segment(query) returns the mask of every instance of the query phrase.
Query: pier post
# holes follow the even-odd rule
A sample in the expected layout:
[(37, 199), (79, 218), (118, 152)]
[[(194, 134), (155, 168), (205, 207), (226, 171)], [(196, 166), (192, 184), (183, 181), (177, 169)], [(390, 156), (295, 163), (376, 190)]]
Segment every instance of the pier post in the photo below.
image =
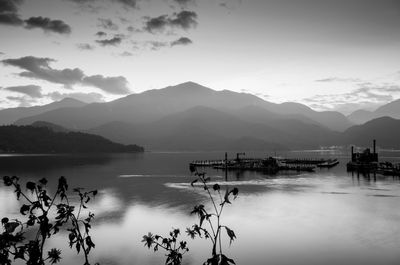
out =
[(376, 139), (374, 139), (373, 142), (373, 154), (376, 154)]
[(227, 175), (228, 169), (227, 171), (228, 163), (227, 152), (225, 152), (225, 180), (226, 182), (228, 178)]
[(354, 147), (352, 144), (351, 149), (351, 161), (354, 162), (353, 158), (354, 152)]

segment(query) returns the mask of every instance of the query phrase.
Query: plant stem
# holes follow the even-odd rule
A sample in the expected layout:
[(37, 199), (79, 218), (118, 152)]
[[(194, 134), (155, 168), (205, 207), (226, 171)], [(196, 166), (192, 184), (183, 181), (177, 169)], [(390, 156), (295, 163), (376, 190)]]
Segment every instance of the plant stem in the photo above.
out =
[(79, 225), (78, 221), (75, 216), (76, 215), (72, 215), (73, 219), (72, 221), (74, 226), (75, 226), (75, 230), (77, 231), (79, 238), (80, 244), (81, 244), (85, 259), (85, 265), (89, 264), (88, 260), (87, 253), (85, 245), (84, 238), (82, 236)]

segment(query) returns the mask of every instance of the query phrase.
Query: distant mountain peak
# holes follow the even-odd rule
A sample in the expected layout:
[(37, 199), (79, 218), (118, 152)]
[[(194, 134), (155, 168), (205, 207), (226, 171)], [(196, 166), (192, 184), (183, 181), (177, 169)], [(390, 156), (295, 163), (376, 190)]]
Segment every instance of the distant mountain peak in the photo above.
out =
[(69, 97), (65, 97), (67, 98), (64, 98), (58, 101), (60, 104), (61, 102), (65, 103), (70, 102), (68, 103), (72, 102), (84, 104), (86, 104), (82, 101), (78, 100), (74, 98)]
[(61, 108), (71, 108), (82, 107), (88, 104), (73, 98), (65, 98), (59, 101), (55, 101), (48, 104), (28, 107), (19, 107), (0, 110), (0, 124), (11, 124), (21, 119), (33, 116), (39, 115), (46, 112)]
[(381, 116), (383, 117), (379, 117), (369, 121), (364, 124), (364, 125), (375, 124), (373, 123), (377, 124), (389, 122), (395, 122), (399, 120), (392, 118), (394, 117), (386, 116)]
[(352, 112), (352, 113), (347, 116), (349, 116), (353, 114), (362, 113), (371, 113), (373, 112), (363, 109), (359, 109)]
[(164, 91), (182, 93), (198, 93), (207, 92), (211, 92), (215, 91), (211, 89), (194, 82), (190, 81), (183, 83), (173, 86), (169, 86), (159, 90), (160, 91)]
[(396, 99), (398, 100), (395, 100), (378, 108), (375, 112), (381, 114), (399, 114), (400, 112), (400, 99)]
[(348, 116), (349, 119), (357, 124), (363, 124), (368, 121), (375, 119), (379, 117), (387, 116), (391, 117), (395, 119), (400, 119), (400, 99), (398, 99), (381, 106), (374, 111), (364, 110), (363, 109), (354, 111), (349, 115)]
[(301, 110), (304, 111), (309, 112), (313, 112), (313, 110), (309, 107), (303, 104), (295, 102), (284, 102), (279, 104), (280, 106), (285, 108), (287, 112), (294, 113), (296, 113)]
[(46, 105), (40, 106), (41, 107), (51, 106), (59, 108), (62, 107), (80, 107), (88, 104), (84, 102), (76, 99), (74, 98), (67, 97), (57, 101), (55, 101)]
[(35, 121), (35, 122), (31, 124), (31, 126), (36, 127), (44, 127), (49, 129), (55, 132), (67, 132), (71, 131), (63, 127), (56, 124), (44, 121)]
[(195, 82), (191, 81), (186, 81), (188, 82), (184, 82), (177, 85), (175, 86), (181, 86), (179, 85), (188, 86), (201, 86), (201, 85)]

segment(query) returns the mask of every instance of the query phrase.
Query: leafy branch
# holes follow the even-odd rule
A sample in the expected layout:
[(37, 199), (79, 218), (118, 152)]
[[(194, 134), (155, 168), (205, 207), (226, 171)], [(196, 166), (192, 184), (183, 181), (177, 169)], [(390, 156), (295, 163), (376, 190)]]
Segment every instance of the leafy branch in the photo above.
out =
[(149, 249), (153, 247), (154, 251), (158, 251), (160, 248), (165, 250), (169, 254), (166, 254), (167, 258), (165, 264), (168, 265), (179, 265), (182, 263), (182, 259), (184, 254), (189, 251), (186, 241), (180, 241), (179, 244), (177, 239), (180, 233), (180, 229), (174, 229), (169, 233), (169, 237), (165, 237), (158, 235), (154, 235), (149, 232), (148, 235), (144, 235), (142, 240)]
[[(68, 189), (68, 185), (65, 177), (59, 177), (57, 189), (53, 196), (50, 196), (46, 188), (47, 180), (43, 178), (36, 182), (27, 182), (25, 186), (27, 191), (23, 191), (19, 182), (19, 178), (15, 176), (4, 176), (3, 181), (5, 186), (14, 187), (16, 195), (18, 200), (23, 199), (24, 203), (20, 209), (21, 215), (26, 216), (27, 220), (24, 223), (16, 219), (11, 220), (5, 216), (1, 221), (4, 232), (0, 236), (0, 264), (11, 265), (11, 258), (24, 260), (29, 265), (43, 265), (47, 263), (54, 264), (61, 260), (61, 250), (55, 248), (45, 251), (45, 243), (51, 236), (58, 233), (63, 226), (70, 226), (65, 230), (69, 231), (69, 244), (72, 249), (74, 245), (78, 254), (82, 251), (85, 261), (84, 265), (90, 265), (89, 260), (89, 254), (91, 249), (95, 247), (90, 235), (91, 223), (94, 217), (93, 213), (89, 213), (86, 218), (81, 217), (81, 210), (87, 208), (86, 204), (97, 194), (96, 190), (86, 192), (79, 188), (72, 191), (79, 196), (79, 206), (77, 212), (74, 205), (71, 204), (67, 193)], [(27, 231), (34, 231), (36, 228), (36, 232), (32, 238), (28, 240), (25, 236)], [(55, 214), (55, 219), (48, 218)]]
[[(222, 231), (225, 230), (231, 244), (236, 238), (235, 232), (227, 226), (222, 224), (221, 219), (224, 207), (228, 204), (231, 204), (230, 197), (237, 198), (239, 190), (236, 187), (231, 189), (227, 188), (222, 196), (220, 185), (216, 183), (211, 188), (208, 184), (211, 178), (206, 177), (205, 173), (201, 173), (195, 172), (196, 179), (190, 184), (194, 187), (195, 182), (199, 182), (208, 195), (213, 206), (211, 211), (206, 209), (206, 207), (202, 204), (194, 206), (194, 208), (191, 213), (197, 215), (199, 219), (199, 224), (195, 224), (186, 230), (187, 234), (193, 238), (197, 236), (201, 238), (203, 235), (205, 239), (209, 240), (212, 246), (212, 255), (203, 265), (226, 265), (235, 264), (234, 260), (229, 258), (223, 254), (222, 242)], [(217, 193), (218, 195), (216, 199), (211, 192), (212, 188), (213, 193)], [(204, 227), (207, 223), (208, 229)]]
[[(211, 257), (206, 260), (202, 265), (228, 265), (235, 264), (234, 260), (229, 258), (223, 253), (222, 242), (222, 232), (225, 230), (230, 240), (230, 244), (236, 239), (236, 235), (234, 231), (227, 226), (222, 224), (221, 220), (224, 207), (231, 203), (230, 198), (236, 199), (239, 191), (236, 187), (231, 189), (227, 188), (222, 196), (220, 184), (214, 184), (211, 188), (209, 185), (210, 178), (206, 177), (205, 173), (201, 173), (195, 172), (196, 179), (191, 182), (191, 186), (195, 187), (194, 183), (200, 183), (200, 185), (207, 193), (212, 205), (211, 210), (208, 210), (203, 204), (195, 205), (191, 213), (197, 215), (199, 219), (199, 223), (195, 224), (191, 227), (186, 229), (186, 233), (193, 239), (197, 237), (206, 239), (210, 241), (212, 247), (211, 253)], [(181, 265), (183, 256), (189, 250), (185, 241), (181, 241), (177, 246), (177, 238), (180, 233), (179, 229), (174, 229), (170, 234), (170, 238), (165, 238), (159, 235), (154, 235), (149, 232), (148, 235), (144, 235), (142, 241), (149, 249), (152, 248), (157, 252), (160, 248), (167, 251), (167, 255), (166, 265)], [(215, 198), (212, 193), (217, 194), (217, 198)]]

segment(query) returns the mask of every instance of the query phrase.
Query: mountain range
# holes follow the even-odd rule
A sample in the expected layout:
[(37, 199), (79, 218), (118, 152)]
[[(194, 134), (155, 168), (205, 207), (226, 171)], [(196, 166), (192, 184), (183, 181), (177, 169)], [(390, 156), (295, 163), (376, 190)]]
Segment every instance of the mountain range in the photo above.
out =
[(157, 90), (152, 90), (137, 94), (133, 94), (116, 100), (111, 102), (90, 104), (77, 108), (57, 109), (20, 119), (15, 123), (20, 124), (30, 124), (35, 121), (41, 120), (59, 124), (64, 127), (83, 130), (102, 125), (109, 122), (118, 121), (136, 124), (154, 122), (168, 115), (182, 112), (194, 107), (201, 106), (211, 108), (229, 113), (251, 106), (259, 107), (265, 110), (267, 115), (273, 119), (280, 118), (294, 118), (307, 123), (317, 124), (330, 129), (342, 131), (346, 129), (352, 125), (344, 115), (337, 112), (317, 112), (304, 105), (296, 103), (287, 103), (277, 104), (265, 101), (253, 95), (244, 93), (238, 93), (226, 90), (220, 91), (216, 91), (197, 84), (192, 82), (188, 82), (176, 86), (172, 86)]
[[(398, 120), (391, 118), (377, 119), (360, 126), (354, 126), (355, 122), (351, 118), (368, 114), (360, 112), (347, 117), (338, 112), (330, 111), (318, 112), (302, 104), (289, 102), (278, 104), (266, 101), (251, 94), (228, 91), (216, 91), (192, 82), (177, 85), (130, 95), (110, 102), (87, 104), (73, 100), (66, 100), (39, 107), (33, 107), (36, 111), (17, 112), (17, 109), (0, 110), (0, 124), (4, 124), (6, 119), (2, 119), (4, 111), (15, 111), (14, 120), (8, 118), (7, 122), (12, 122), (17, 125), (29, 125), (39, 121), (58, 125), (69, 130), (77, 130), (99, 135), (123, 144), (139, 144), (150, 150), (260, 150), (314, 148), (324, 146), (370, 142), (375, 137), (381, 146), (392, 147), (399, 145), (384, 128), (398, 126)], [(396, 113), (396, 106), (400, 104), (395, 103), (380, 107), (379, 113), (391, 113), (394, 118), (400, 117), (400, 110)], [(380, 137), (385, 140), (380, 143)]]
[(400, 99), (398, 99), (382, 106), (381, 106), (374, 111), (360, 110), (355, 111), (346, 117), (355, 124), (362, 124), (371, 120), (381, 117), (386, 117), (384, 116), (391, 117), (396, 119), (400, 119)]
[(69, 108), (75, 108), (83, 106), (87, 104), (75, 99), (69, 98), (65, 98), (65, 99), (45, 105), (41, 106), (25, 107), (21, 107), (4, 109), (0, 110), (0, 125), (7, 125), (12, 124), (18, 120), (24, 118), (31, 116), (39, 115), (46, 112), (58, 109)]

